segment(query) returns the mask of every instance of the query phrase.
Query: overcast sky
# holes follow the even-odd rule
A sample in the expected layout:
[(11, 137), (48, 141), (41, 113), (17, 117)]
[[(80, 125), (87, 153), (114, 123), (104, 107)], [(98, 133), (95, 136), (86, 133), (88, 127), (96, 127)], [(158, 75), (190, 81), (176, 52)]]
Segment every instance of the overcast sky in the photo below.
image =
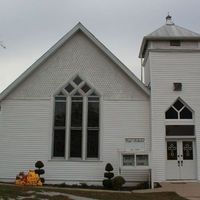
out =
[(168, 12), (172, 15), (174, 23), (194, 31), (200, 33), (200, 0), (0, 0), (0, 39), (6, 47), (6, 49), (0, 48), (0, 92), (4, 89), (44, 53), (64, 35), (80, 21), (91, 32), (113, 53), (140, 78), (140, 62), (138, 55), (140, 46), (143, 36), (148, 34), (161, 26), (165, 23), (165, 18)]

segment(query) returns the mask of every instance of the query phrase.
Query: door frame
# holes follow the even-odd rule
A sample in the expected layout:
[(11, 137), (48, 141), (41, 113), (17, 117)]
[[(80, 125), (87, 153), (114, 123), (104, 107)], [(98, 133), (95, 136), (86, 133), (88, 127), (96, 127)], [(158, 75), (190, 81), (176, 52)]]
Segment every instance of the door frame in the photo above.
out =
[[(197, 153), (196, 138), (194, 137), (166, 137), (165, 144), (165, 175), (167, 182), (168, 180), (171, 181), (175, 181), (192, 180), (197, 180)], [(194, 179), (190, 178), (192, 179), (181, 179), (181, 177), (178, 179), (167, 179), (167, 161), (168, 163), (167, 156), (167, 142), (170, 141), (176, 141), (177, 143), (177, 148), (177, 149), (181, 147), (179, 146), (178, 148), (178, 144), (179, 145), (181, 144), (182, 147), (182, 143), (184, 141), (192, 141), (193, 143), (193, 158), (195, 170), (195, 177)], [(180, 174), (181, 173), (181, 169), (179, 169)], [(178, 168), (178, 164), (177, 162), (177, 166)]]

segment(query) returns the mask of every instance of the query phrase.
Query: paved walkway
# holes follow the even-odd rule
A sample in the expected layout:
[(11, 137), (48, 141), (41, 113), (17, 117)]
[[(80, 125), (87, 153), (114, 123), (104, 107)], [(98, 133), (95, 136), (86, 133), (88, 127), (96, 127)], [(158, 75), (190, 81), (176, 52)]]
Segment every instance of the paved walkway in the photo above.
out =
[(182, 196), (190, 200), (200, 200), (200, 183), (196, 182), (182, 182), (178, 183), (172, 182), (162, 182), (164, 183), (159, 183), (163, 186), (160, 188), (150, 189), (146, 190), (142, 190), (132, 191), (135, 192), (143, 193), (152, 192), (158, 192), (171, 191), (175, 192), (181, 196)]

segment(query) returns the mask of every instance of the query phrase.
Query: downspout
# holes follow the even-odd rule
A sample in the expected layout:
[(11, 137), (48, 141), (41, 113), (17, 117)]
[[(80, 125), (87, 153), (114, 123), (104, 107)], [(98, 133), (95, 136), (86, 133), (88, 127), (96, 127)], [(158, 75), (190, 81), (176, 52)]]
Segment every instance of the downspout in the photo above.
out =
[(141, 82), (144, 83), (143, 80), (143, 64), (142, 66), (143, 61), (141, 57)]

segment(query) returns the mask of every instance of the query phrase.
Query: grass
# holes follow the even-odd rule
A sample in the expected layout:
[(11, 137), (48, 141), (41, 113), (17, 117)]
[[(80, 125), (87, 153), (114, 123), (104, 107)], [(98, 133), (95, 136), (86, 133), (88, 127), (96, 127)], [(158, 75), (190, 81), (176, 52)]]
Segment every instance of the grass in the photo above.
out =
[(69, 191), (65, 191), (69, 194), (78, 195), (80, 196), (93, 198), (101, 200), (186, 200), (185, 198), (181, 197), (177, 194), (173, 192), (169, 192), (153, 193), (124, 193), (114, 192), (96, 191), (72, 190), (67, 190)]
[(66, 196), (62, 195), (48, 196), (50, 195), (42, 194), (43, 191), (48, 191), (42, 188), (32, 187), (27, 186), (23, 187), (24, 186), (5, 185), (0, 185), (0, 199), (2, 200), (16, 199), (21, 197), (25, 197), (22, 199), (35, 199), (42, 199), (59, 200), (72, 200)]
[[(4, 199), (6, 200), (11, 198), (16, 199), (20, 197), (18, 196), (24, 197), (24, 199), (40, 199), (61, 200), (73, 200), (68, 197), (65, 195), (70, 194), (80, 196), (93, 198), (101, 200), (186, 200), (185, 198), (181, 197), (175, 193), (173, 192), (148, 193), (133, 193), (129, 192), (123, 193), (111, 191), (107, 192), (107, 191), (90, 190), (76, 189), (53, 188), (37, 187), (31, 187), (27, 186), (23, 187), (21, 186), (7, 185), (0, 185), (0, 199)], [(55, 196), (50, 196), (47, 194), (51, 194), (51, 192), (54, 192)]]

